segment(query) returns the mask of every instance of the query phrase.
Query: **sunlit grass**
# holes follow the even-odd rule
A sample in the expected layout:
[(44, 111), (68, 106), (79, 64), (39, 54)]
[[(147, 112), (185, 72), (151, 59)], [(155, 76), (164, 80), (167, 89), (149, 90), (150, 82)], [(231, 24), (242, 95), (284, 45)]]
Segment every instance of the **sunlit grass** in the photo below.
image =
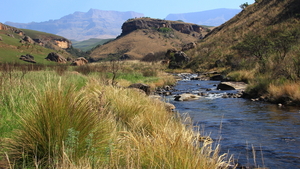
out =
[(300, 85), (299, 83), (291, 82), (287, 82), (287, 83), (280, 85), (278, 85), (270, 84), (268, 89), (268, 93), (271, 100), (279, 102), (283, 98), (287, 99), (296, 103), (300, 103)]
[[(23, 75), (20, 71), (13, 71), (1, 76), (1, 99), (0, 133), (1, 145), (0, 158), (6, 154), (12, 168), (217, 168), (221, 166), (226, 169), (227, 164), (223, 156), (219, 156), (218, 148), (209, 143), (201, 144), (198, 140), (199, 133), (195, 133), (192, 122), (184, 122), (186, 117), (182, 117), (178, 114), (167, 110), (164, 102), (150, 98), (137, 91), (109, 83), (107, 77), (95, 74), (85, 75), (75, 72), (67, 71), (60, 75), (57, 71), (47, 71), (27, 72)], [(169, 85), (175, 81), (169, 74), (158, 72), (156, 76), (144, 77), (146, 79), (157, 78), (157, 80), (149, 80), (149, 85), (154, 88), (158, 85)], [(117, 81), (125, 87), (132, 82), (121, 78)], [(142, 68), (138, 65), (133, 65), (125, 69), (131, 68), (135, 70)]]

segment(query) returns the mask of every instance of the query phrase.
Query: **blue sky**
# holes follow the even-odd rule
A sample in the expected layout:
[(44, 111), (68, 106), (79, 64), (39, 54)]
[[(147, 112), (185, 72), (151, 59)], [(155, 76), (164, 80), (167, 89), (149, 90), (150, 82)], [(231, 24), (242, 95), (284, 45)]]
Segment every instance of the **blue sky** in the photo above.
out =
[(128, 11), (132, 11), (142, 13), (147, 17), (164, 19), (168, 14), (186, 13), (203, 11), (213, 9), (222, 8), (239, 9), (240, 5), (246, 2), (250, 4), (254, 3), (254, 0), (1, 0), (0, 11), (1, 11), (0, 20), (3, 23), (7, 21), (22, 23), (37, 22), (47, 21), (51, 19), (58, 19), (66, 15), (71, 14), (77, 11), (83, 12), (87, 12), (89, 9), (110, 10), (123, 12)]

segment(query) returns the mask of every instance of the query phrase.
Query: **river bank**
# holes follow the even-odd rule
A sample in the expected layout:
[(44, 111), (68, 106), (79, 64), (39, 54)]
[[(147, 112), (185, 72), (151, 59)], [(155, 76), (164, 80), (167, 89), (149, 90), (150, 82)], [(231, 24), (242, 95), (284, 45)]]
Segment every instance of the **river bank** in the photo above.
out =
[[(249, 167), (265, 167), (278, 169), (285, 168), (300, 168), (300, 155), (300, 138), (298, 134), (300, 131), (300, 117), (299, 108), (290, 106), (280, 107), (276, 104), (271, 104), (264, 101), (251, 101), (250, 99), (238, 98), (223, 98), (224, 94), (233, 93), (237, 93), (237, 90), (216, 90), (220, 81), (198, 80), (190, 80), (183, 77), (171, 91), (172, 95), (165, 96), (167, 102), (174, 104), (179, 112), (183, 115), (187, 113), (192, 117), (194, 125), (200, 127), (203, 135), (209, 135), (215, 142), (221, 144), (221, 153), (228, 153), (234, 156), (234, 159), (238, 161), (241, 165)], [(200, 93), (205, 93), (205, 95), (196, 100), (184, 101), (175, 101), (174, 96), (183, 94), (181, 93), (190, 93), (196, 95)]]

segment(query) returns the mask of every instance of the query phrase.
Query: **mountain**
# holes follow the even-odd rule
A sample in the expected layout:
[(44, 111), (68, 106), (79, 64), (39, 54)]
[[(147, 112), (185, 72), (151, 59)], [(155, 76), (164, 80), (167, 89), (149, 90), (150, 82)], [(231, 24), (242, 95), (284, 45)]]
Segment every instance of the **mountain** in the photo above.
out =
[(29, 29), (50, 33), (62, 36), (68, 39), (81, 40), (86, 40), (92, 38), (100, 38), (102, 39), (113, 38), (117, 36), (121, 33), (121, 27), (124, 22), (129, 19), (139, 17), (143, 17), (143, 14), (129, 11), (130, 12), (106, 11), (94, 9), (91, 9), (87, 12), (75, 12), (72, 14), (68, 15), (56, 20), (51, 20), (43, 22), (20, 23), (6, 22), (5, 24), (18, 28)]
[(120, 36), (116, 39), (110, 42), (96, 48), (92, 51), (90, 55), (91, 59), (95, 61), (108, 59), (125, 57), (125, 58), (141, 60), (147, 55), (159, 55), (163, 57), (167, 50), (172, 48), (181, 49), (183, 44), (194, 42), (200, 39), (206, 35), (209, 30), (201, 26), (195, 24), (173, 21), (155, 19), (144, 17), (143, 18), (131, 19), (125, 22), (122, 26), (122, 32)]
[(185, 22), (198, 24), (198, 25), (217, 26), (218, 26), (224, 23), (233, 17), (241, 11), (240, 9), (233, 9), (219, 8), (221, 9), (216, 9), (198, 12), (189, 13), (175, 14), (171, 14), (167, 15), (166, 20), (172, 20), (174, 21), (181, 20)]

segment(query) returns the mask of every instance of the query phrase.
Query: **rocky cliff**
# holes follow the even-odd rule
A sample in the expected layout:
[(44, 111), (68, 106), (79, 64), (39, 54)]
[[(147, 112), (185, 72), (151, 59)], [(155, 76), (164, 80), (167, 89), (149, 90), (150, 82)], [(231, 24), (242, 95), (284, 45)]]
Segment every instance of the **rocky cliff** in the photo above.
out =
[(122, 24), (122, 32), (121, 36), (123, 36), (129, 33), (139, 29), (154, 29), (158, 30), (161, 28), (168, 28), (173, 29), (182, 33), (187, 34), (193, 34), (193, 36), (197, 36), (201, 37), (203, 33), (207, 32), (207, 29), (199, 25), (194, 24), (190, 23), (181, 22), (175, 21), (164, 20), (147, 18), (139, 18), (135, 19), (131, 19)]
[(162, 59), (168, 49), (172, 49), (181, 50), (185, 44), (196, 42), (207, 34), (208, 29), (198, 25), (189, 23), (180, 22), (156, 19), (148, 18), (142, 17), (144, 18), (139, 18), (131, 19), (122, 24), (122, 32), (120, 36), (114, 40), (106, 44), (100, 46), (96, 48), (91, 52), (90, 57), (95, 61), (114, 58), (121, 59), (128, 58), (126, 59), (147, 60)]

